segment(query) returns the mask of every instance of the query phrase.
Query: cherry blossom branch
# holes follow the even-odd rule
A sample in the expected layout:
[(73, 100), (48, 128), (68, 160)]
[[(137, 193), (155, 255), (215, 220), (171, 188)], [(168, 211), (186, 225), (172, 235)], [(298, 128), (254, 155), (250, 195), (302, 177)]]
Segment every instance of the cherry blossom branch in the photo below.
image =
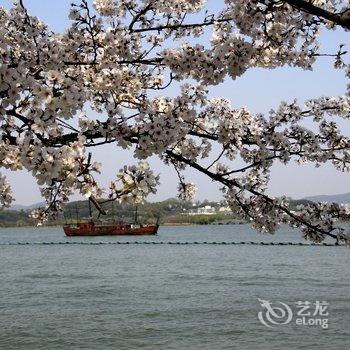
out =
[[(213, 180), (221, 183), (229, 188), (233, 186), (240, 188), (241, 186), (232, 179), (225, 179), (222, 175), (213, 173), (200, 165), (199, 164), (187, 159), (181, 155), (177, 154), (170, 150), (166, 151), (166, 153), (169, 157), (175, 160), (186, 164), (202, 173), (206, 175)], [(311, 224), (292, 212), (284, 206), (280, 205), (276, 205), (275, 201), (265, 194), (259, 192), (249, 187), (248, 191), (257, 196), (263, 198), (267, 202), (272, 204), (278, 209), (282, 211), (296, 221), (310, 229), (323, 235), (326, 235), (337, 240), (338, 236), (331, 233), (321, 229), (316, 225)], [(250, 216), (248, 208), (243, 205), (243, 203), (240, 203), (246, 213)]]
[(332, 22), (346, 29), (350, 30), (350, 18), (349, 14), (350, 8), (346, 11), (339, 13), (333, 13), (315, 5), (311, 2), (303, 0), (282, 0), (281, 2), (287, 3), (297, 10), (301, 10), (316, 16), (323, 18)]

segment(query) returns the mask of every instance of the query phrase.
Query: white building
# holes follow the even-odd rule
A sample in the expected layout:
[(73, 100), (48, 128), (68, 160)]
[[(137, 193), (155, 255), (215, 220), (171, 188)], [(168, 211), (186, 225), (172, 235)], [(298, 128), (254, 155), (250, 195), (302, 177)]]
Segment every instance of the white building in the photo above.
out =
[(220, 207), (218, 211), (221, 213), (225, 214), (232, 213), (232, 212), (231, 208), (227, 206), (228, 207)]
[(188, 215), (192, 216), (197, 215), (212, 215), (216, 213), (216, 212), (215, 208), (209, 205), (207, 205), (203, 207), (200, 207), (196, 209), (189, 210)]

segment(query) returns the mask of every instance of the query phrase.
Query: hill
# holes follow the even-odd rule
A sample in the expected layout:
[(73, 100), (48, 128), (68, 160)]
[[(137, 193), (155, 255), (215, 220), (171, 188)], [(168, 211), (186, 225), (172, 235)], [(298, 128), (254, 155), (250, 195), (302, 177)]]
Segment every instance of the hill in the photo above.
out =
[(332, 202), (340, 204), (342, 203), (345, 204), (350, 203), (350, 193), (342, 193), (344, 194), (326, 195), (322, 195), (307, 197), (304, 199), (309, 200), (315, 202)]
[(26, 211), (38, 208), (46, 204), (44, 203), (46, 202), (39, 202), (41, 203), (37, 203), (30, 205), (23, 205), (17, 204), (11, 205), (9, 209), (15, 211), (19, 211), (23, 210)]
[[(195, 203), (183, 201), (177, 199), (172, 198), (159, 202), (146, 202), (138, 207), (138, 222), (143, 223), (155, 223), (159, 217), (161, 223), (178, 224), (205, 224), (241, 221), (235, 213), (227, 212), (220, 212), (219, 208), (226, 205), (222, 202), (204, 201)], [(96, 208), (92, 207), (92, 216), (95, 221), (128, 223), (135, 222), (135, 205), (125, 205), (109, 202), (102, 205), (108, 215), (100, 216)], [(41, 203), (28, 206), (17, 206), (21, 210), (13, 210), (16, 206), (6, 210), (0, 210), (0, 227), (21, 226), (34, 226), (35, 222), (29, 216), (29, 212), (33, 209), (39, 207)], [(65, 223), (74, 223), (80, 220), (90, 218), (88, 200), (67, 203), (64, 208), (64, 211), (59, 213), (57, 218), (47, 223), (47, 225), (61, 225)], [(190, 211), (205, 206), (209, 206), (215, 209), (215, 213), (211, 215), (202, 214), (200, 215), (189, 215)], [(290, 199), (290, 209), (297, 210), (298, 205), (307, 205), (311, 202), (305, 199), (297, 200)]]
[[(175, 224), (191, 223), (196, 224), (206, 224), (222, 220), (230, 220), (234, 218), (233, 213), (217, 213), (214, 215), (202, 215), (190, 216), (186, 214), (192, 209), (208, 205), (215, 208), (216, 212), (224, 204), (220, 203), (207, 201), (193, 203), (172, 198), (159, 202), (146, 202), (138, 207), (138, 222), (143, 223), (155, 223), (159, 217), (161, 223), (165, 222)], [(135, 221), (135, 205), (124, 205), (109, 202), (102, 205), (103, 209), (107, 212), (107, 215), (100, 216), (96, 208), (92, 204), (92, 216), (95, 221), (112, 222), (129, 223)], [(0, 211), (0, 227), (17, 226), (30, 226), (35, 225), (34, 221), (29, 218), (29, 211), (40, 206), (40, 204), (25, 207), (20, 205), (4, 210)], [(63, 212), (59, 213), (57, 219), (49, 222), (48, 225), (61, 225), (65, 223), (73, 223), (79, 220), (90, 218), (88, 200), (71, 202), (66, 204)], [(13, 210), (17, 208), (20, 210)]]

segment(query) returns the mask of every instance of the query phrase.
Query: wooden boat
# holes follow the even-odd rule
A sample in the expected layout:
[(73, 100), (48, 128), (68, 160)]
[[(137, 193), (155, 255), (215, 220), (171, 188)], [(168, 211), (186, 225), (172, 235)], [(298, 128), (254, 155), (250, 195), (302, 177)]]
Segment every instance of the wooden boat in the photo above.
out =
[(106, 225), (97, 225), (92, 221), (87, 222), (80, 222), (76, 225), (67, 225), (63, 226), (64, 232), (66, 236), (94, 236), (117, 235), (155, 235), (157, 232), (159, 227), (158, 223), (153, 225), (135, 225), (131, 224), (123, 225), (112, 224)]

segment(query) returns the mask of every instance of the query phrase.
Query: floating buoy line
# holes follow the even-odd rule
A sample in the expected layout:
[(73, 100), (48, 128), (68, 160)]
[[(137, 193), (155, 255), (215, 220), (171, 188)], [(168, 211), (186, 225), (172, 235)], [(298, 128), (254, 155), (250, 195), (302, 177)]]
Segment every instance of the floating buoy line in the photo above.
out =
[(67, 241), (63, 242), (18, 242), (0, 243), (0, 246), (27, 245), (248, 245), (271, 246), (312, 246), (317, 247), (332, 246), (345, 246), (344, 244), (330, 243), (319, 243), (277, 242), (236, 242), (223, 242), (209, 241), (199, 242), (195, 241), (191, 242), (183, 242), (161, 241), (128, 241), (106, 242), (90, 242)]

